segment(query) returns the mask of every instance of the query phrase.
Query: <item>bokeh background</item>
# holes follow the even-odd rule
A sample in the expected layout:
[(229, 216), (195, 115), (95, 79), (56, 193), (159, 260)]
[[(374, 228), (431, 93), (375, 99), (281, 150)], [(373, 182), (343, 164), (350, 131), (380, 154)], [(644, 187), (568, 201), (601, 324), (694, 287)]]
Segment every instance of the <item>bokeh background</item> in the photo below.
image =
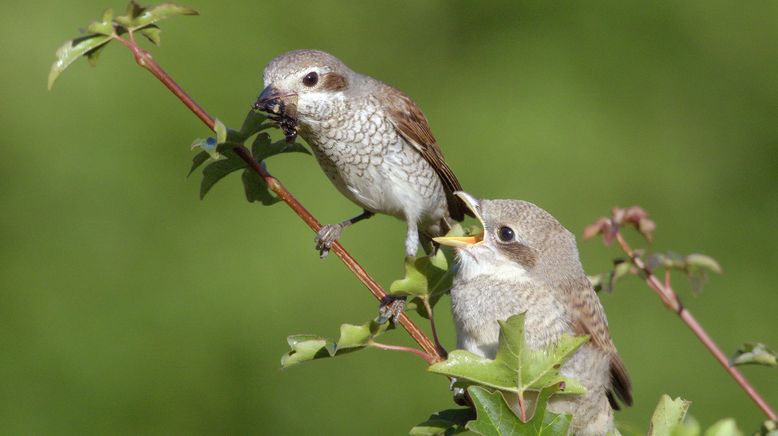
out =
[[(94, 70), (83, 60), (64, 73), (51, 93), (45, 82), (55, 49), (108, 7), (124, 10), (117, 1), (43, 2), (17, 2), (0, 17), (3, 152), (0, 161), (0, 434), (402, 434), (436, 410), (452, 407), (446, 379), (425, 372), (423, 362), (411, 355), (371, 350), (280, 371), (288, 333), (337, 334), (340, 322), (361, 323), (373, 317), (378, 304), (334, 256), (321, 262), (312, 247), (312, 233), (284, 204), (268, 208), (246, 202), (237, 176), (220, 183), (203, 202), (198, 199), (199, 174), (187, 179), (191, 140), (209, 132), (118, 45), (107, 48)], [(261, 70), (272, 57), (291, 48), (319, 48), (336, 54), (354, 69), (378, 77), (406, 91), (420, 104), (461, 183), (476, 196), (527, 199), (545, 207), (576, 233), (614, 205), (642, 204), (658, 223), (655, 249), (706, 253), (719, 259), (726, 273), (712, 278), (701, 296), (693, 297), (681, 276), (675, 279), (686, 303), (728, 353), (748, 339), (778, 346), (778, 255), (778, 2), (757, 2), (746, 7), (720, 1), (555, 3), (537, 2), (284, 2), (191, 0), (202, 15), (164, 21), (163, 45), (154, 52), (157, 59), (209, 112), (237, 126), (261, 88)], [(617, 415), (619, 421), (643, 430), (661, 393), (692, 399), (691, 413), (706, 426), (724, 416), (735, 417), (743, 430), (754, 430), (763, 419), (759, 411), (658, 298), (634, 278), (623, 282), (612, 295), (602, 295), (613, 336), (634, 380), (636, 406)], [(331, 187), (312, 158), (299, 154), (274, 157), (269, 167), (321, 221), (336, 222), (359, 211)], [(380, 216), (347, 231), (342, 242), (385, 285), (402, 273), (404, 225)], [(617, 252), (590, 241), (580, 244), (584, 267), (592, 273), (607, 269)], [(774, 406), (778, 406), (778, 372), (756, 366), (743, 371)], [(437, 312), (445, 342), (454, 344), (447, 298)], [(390, 340), (409, 343), (400, 330)]]

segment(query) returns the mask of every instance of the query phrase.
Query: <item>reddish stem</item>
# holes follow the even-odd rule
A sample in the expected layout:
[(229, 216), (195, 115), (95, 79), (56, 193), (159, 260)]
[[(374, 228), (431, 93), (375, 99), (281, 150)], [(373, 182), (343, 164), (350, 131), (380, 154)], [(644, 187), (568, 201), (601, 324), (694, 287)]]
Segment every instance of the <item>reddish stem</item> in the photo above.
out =
[[(129, 49), (133, 54), (137, 63), (149, 71), (165, 86), (211, 130), (214, 130), (215, 120), (186, 93), (155, 61), (149, 52), (143, 49), (130, 40), (114, 34), (114, 37)], [(254, 159), (245, 147), (240, 146), (233, 149), (249, 167), (263, 178), (271, 190), (284, 202), (316, 233), (321, 227), (319, 221), (282, 185), (280, 181), (271, 175), (266, 168)], [(359, 264), (342, 246), (339, 242), (335, 242), (332, 247), (332, 251), (341, 259), (352, 272), (370, 291), (380, 302), (387, 294), (383, 289)], [(426, 355), (430, 357), (430, 364), (445, 359), (438, 351), (435, 345), (407, 315), (403, 313), (399, 318), (399, 322), (402, 326), (421, 347)]]
[(434, 313), (431, 305), (429, 301), (429, 296), (425, 296), (422, 300), (426, 310), (429, 317), (430, 326), (434, 342), (440, 355), (447, 357), (447, 352), (440, 342), (437, 332), (434, 317)]
[(637, 256), (621, 234), (617, 232), (616, 237), (622, 249), (631, 259), (634, 265), (643, 273), (645, 283), (658, 294), (668, 308), (677, 314), (731, 376), (767, 416), (771, 420), (778, 419), (776, 413), (737, 368), (730, 365), (728, 357), (722, 351), (689, 311), (683, 306), (675, 292), (670, 285), (669, 279), (666, 275), (664, 284), (648, 269), (642, 259)]
[(385, 350), (400, 351), (412, 353), (417, 355), (425, 360), (428, 364), (432, 364), (436, 362), (435, 357), (429, 354), (415, 348), (408, 347), (395, 345), (391, 345), (372, 341), (369, 344), (374, 347)]

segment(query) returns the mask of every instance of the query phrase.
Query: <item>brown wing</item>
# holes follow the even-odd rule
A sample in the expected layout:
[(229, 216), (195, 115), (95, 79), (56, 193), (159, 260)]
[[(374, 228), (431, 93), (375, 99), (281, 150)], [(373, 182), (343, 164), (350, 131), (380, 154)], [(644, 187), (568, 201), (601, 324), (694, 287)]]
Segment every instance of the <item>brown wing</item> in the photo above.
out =
[(570, 294), (573, 313), (578, 314), (574, 327), (577, 334), (585, 334), (590, 336), (592, 344), (606, 352), (611, 356), (610, 369), (612, 384), (612, 393), (607, 394), (614, 409), (618, 410), (618, 405), (613, 398), (613, 393), (624, 403), (630, 407), (633, 403), (631, 383), (626, 369), (610, 337), (607, 324), (602, 307), (588, 280), (584, 278), (580, 284)]
[(416, 149), (433, 168), (442, 182), (446, 195), (450, 216), (457, 221), (462, 221), (465, 214), (473, 216), (472, 212), (465, 206), (461, 199), (452, 193), (463, 190), (460, 183), (445, 161), (441, 151), (431, 131), (424, 115), (415, 103), (405, 94), (387, 85), (386, 100), (389, 107), (389, 116), (392, 123), (403, 138)]

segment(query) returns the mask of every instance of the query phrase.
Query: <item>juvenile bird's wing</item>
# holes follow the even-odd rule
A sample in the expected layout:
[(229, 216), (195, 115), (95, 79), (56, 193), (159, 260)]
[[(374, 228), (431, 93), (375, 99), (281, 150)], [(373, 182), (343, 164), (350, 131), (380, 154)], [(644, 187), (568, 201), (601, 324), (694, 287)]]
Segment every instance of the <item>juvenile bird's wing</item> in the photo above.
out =
[(612, 394), (616, 395), (622, 402), (629, 406), (633, 404), (630, 379), (624, 364), (618, 354), (609, 334), (607, 322), (602, 306), (599, 301), (587, 278), (583, 277), (569, 292), (571, 308), (571, 312), (579, 315), (573, 321), (573, 327), (577, 334), (585, 334), (590, 336), (593, 345), (608, 353), (611, 357), (610, 368), (612, 383), (612, 391), (608, 396), (614, 409), (618, 409), (618, 405), (614, 400)]
[(473, 216), (472, 212), (465, 206), (461, 199), (452, 193), (463, 190), (460, 183), (445, 161), (441, 151), (431, 131), (424, 115), (415, 103), (405, 94), (387, 85), (388, 89), (384, 96), (389, 109), (388, 113), (391, 122), (403, 138), (419, 152), (435, 171), (439, 177), (445, 190), (450, 217), (461, 222), (466, 214)]

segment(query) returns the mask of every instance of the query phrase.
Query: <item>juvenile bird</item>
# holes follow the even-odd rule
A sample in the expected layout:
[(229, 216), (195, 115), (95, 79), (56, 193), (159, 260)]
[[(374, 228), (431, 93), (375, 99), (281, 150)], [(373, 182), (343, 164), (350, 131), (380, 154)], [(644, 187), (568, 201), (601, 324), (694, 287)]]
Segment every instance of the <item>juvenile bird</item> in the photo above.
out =
[(488, 358), (495, 358), (499, 332), (498, 321), (525, 311), (525, 340), (533, 350), (541, 350), (555, 343), (563, 334), (590, 335), (590, 340), (575, 352), (561, 368), (561, 373), (582, 383), (588, 393), (578, 396), (556, 396), (550, 400), (549, 409), (556, 413), (572, 414), (571, 431), (577, 435), (604, 435), (613, 430), (613, 409), (619, 409), (613, 394), (628, 405), (632, 404), (631, 385), (627, 372), (610, 337), (604, 310), (581, 266), (574, 236), (551, 215), (532, 203), (516, 200), (478, 200), (463, 192), (457, 192), (482, 223), (484, 235), (473, 237), (436, 237), (438, 243), (457, 247), (458, 270), (451, 291), (453, 315), (456, 327), (457, 347)]
[(467, 210), (453, 192), (461, 189), (459, 182), (447, 164), (423, 114), (416, 104), (404, 93), (374, 78), (354, 72), (334, 56), (318, 50), (297, 50), (282, 54), (272, 60), (264, 70), (264, 89), (254, 105), (255, 109), (270, 113), (279, 123), (289, 139), (298, 133), (306, 140), (326, 175), (341, 193), (364, 210), (360, 215), (337, 224), (325, 225), (316, 235), (316, 246), (323, 258), (346, 227), (380, 212), (407, 221), (406, 256), (415, 255), (420, 242), (427, 253), (432, 249), (431, 238), (447, 232), (449, 218), (461, 221)]

